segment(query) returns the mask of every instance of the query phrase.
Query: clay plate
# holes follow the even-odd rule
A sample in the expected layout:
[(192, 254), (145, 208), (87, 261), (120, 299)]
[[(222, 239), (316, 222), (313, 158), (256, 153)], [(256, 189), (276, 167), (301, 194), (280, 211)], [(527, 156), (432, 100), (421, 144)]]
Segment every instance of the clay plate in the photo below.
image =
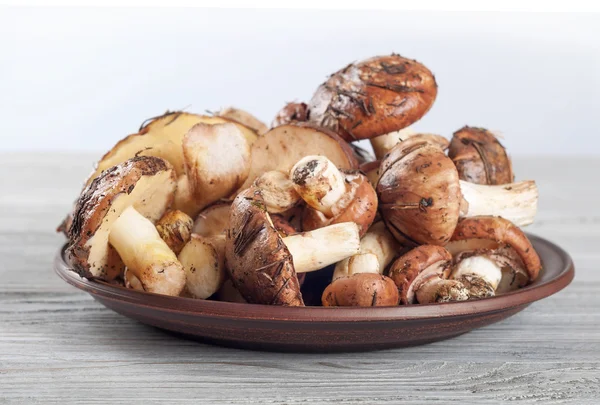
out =
[(116, 312), (144, 323), (204, 342), (250, 349), (305, 352), (312, 351), (362, 351), (423, 344), (450, 338), (504, 319), (524, 309), (533, 302), (549, 296), (566, 287), (574, 277), (574, 265), (568, 254), (558, 246), (542, 238), (529, 235), (542, 260), (544, 268), (538, 280), (523, 289), (496, 297), (475, 301), (407, 306), (367, 308), (282, 307), (233, 303), (164, 296), (132, 290), (102, 282), (83, 279), (70, 270), (63, 256), (64, 247), (57, 253), (54, 263), (56, 273), (68, 283), (92, 295), (94, 299)]

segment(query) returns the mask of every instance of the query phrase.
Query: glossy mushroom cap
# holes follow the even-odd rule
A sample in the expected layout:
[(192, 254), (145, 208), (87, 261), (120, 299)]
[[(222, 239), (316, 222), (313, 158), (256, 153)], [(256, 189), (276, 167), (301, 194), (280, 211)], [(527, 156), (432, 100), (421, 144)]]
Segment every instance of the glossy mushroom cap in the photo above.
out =
[(483, 128), (470, 127), (465, 126), (453, 134), (449, 148), (448, 155), (456, 165), (461, 180), (467, 181), (472, 183), (490, 185), (496, 185), (512, 183), (514, 180), (511, 161), (505, 149), (491, 132)]
[(175, 172), (168, 162), (160, 158), (148, 156), (142, 156), (133, 158), (104, 171), (100, 176), (95, 178), (81, 193), (73, 213), (73, 221), (69, 230), (69, 245), (66, 251), (68, 257), (75, 270), (83, 277), (111, 280), (123, 273), (124, 265), (116, 251), (109, 244), (108, 240), (111, 227), (113, 223), (125, 209), (131, 206), (140, 214), (155, 223), (163, 214), (172, 202), (175, 188)]
[(358, 273), (348, 277), (341, 277), (333, 281), (324, 291), (322, 297), (322, 306), (355, 306), (362, 307), (385, 306), (393, 306), (398, 305), (398, 291), (393, 281), (389, 278), (380, 274), (368, 273)]
[(437, 86), (434, 76), (425, 66), (414, 60), (408, 59), (396, 54), (381, 56), (350, 64), (332, 75), (317, 90), (309, 103), (309, 121), (315, 124), (332, 130), (348, 141), (367, 139), (404, 128), (419, 120), (431, 107), (437, 95)]
[(377, 192), (379, 199), (380, 214), (389, 230), (400, 243), (413, 246), (421, 244), (445, 245), (450, 239), (458, 222), (462, 198), (457, 171), (453, 163), (440, 148), (427, 141), (414, 137), (398, 144), (386, 155), (381, 164)]

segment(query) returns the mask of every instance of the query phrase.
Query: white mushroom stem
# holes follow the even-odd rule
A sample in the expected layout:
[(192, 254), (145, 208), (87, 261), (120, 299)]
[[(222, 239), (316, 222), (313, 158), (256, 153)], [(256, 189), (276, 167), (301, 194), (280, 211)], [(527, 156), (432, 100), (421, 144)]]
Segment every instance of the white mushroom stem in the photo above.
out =
[(139, 213), (132, 207), (127, 207), (113, 223), (109, 235), (109, 243), (115, 248), (125, 265), (141, 283), (145, 291), (161, 294), (176, 296), (180, 294), (185, 284), (185, 276), (182, 266), (173, 252), (161, 238), (153, 223)]
[(390, 150), (398, 143), (409, 137), (417, 134), (417, 132), (412, 129), (407, 127), (401, 130), (393, 132), (370, 139), (370, 142), (373, 148), (377, 160), (378, 159), (382, 159), (385, 154)]
[(255, 186), (261, 190), (264, 202), (269, 213), (279, 213), (284, 212), (294, 207), (301, 199), (295, 188), (293, 183), (286, 174), (278, 171), (268, 171), (259, 177), (255, 182)]
[(460, 180), (460, 186), (463, 197), (467, 204), (461, 205), (461, 216), (465, 217), (482, 216), (488, 215), (499, 216), (508, 220), (518, 226), (524, 226), (533, 223), (537, 211), (538, 195), (538, 190), (535, 181), (526, 181), (502, 185), (480, 185)]
[(498, 263), (486, 256), (480, 255), (473, 256), (467, 257), (458, 262), (450, 277), (453, 279), (460, 279), (463, 277), (476, 277), (481, 279), (488, 283), (491, 289), (495, 291), (499, 284), (502, 277), (502, 270)]
[(331, 209), (334, 204), (339, 201), (346, 192), (346, 188), (345, 177), (331, 161), (323, 156), (306, 156), (296, 163), (290, 172), (290, 177), (294, 184), (295, 189), (303, 200), (310, 206), (329, 217), (333, 215)]
[(194, 298), (205, 299), (209, 297), (219, 290), (225, 279), (224, 253), (225, 235), (216, 235), (210, 238), (206, 238), (193, 234), (191, 239), (184, 247), (178, 257), (185, 271), (187, 292)]
[(455, 280), (451, 280), (443, 279), (437, 276), (433, 276), (425, 281), (415, 292), (415, 295), (418, 303), (422, 304), (458, 301), (464, 301), (469, 299), (469, 294), (463, 284)]
[(333, 280), (343, 276), (349, 276), (353, 274), (367, 272), (377, 272), (381, 274), (393, 259), (399, 250), (399, 246), (395, 239), (387, 229), (382, 221), (371, 226), (371, 227), (361, 240), (359, 254), (340, 261), (336, 265), (333, 276)]
[(313, 231), (301, 233), (283, 238), (283, 241), (292, 255), (295, 270), (298, 273), (308, 272), (318, 270), (358, 253), (360, 244), (359, 229), (355, 223), (351, 222), (345, 222), (324, 227)]

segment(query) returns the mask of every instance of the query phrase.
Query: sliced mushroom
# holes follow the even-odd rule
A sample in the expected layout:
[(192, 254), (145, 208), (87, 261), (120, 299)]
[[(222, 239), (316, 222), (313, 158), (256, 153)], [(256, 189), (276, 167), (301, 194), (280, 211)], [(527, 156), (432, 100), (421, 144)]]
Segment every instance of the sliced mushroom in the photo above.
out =
[(228, 107), (221, 110), (217, 113), (217, 116), (225, 118), (234, 121), (243, 125), (255, 131), (258, 135), (262, 135), (268, 131), (268, 127), (261, 121), (255, 117), (251, 114), (243, 110), (232, 107)]
[(523, 232), (516, 226), (502, 217), (482, 217), (466, 218), (459, 222), (451, 242), (447, 245), (455, 254), (454, 265), (450, 270), (450, 277), (474, 286), (470, 288), (472, 296), (480, 298), (510, 291), (519, 288), (536, 279), (541, 269), (541, 262), (531, 243)]
[(357, 253), (359, 246), (358, 227), (353, 223), (338, 224), (316, 230), (282, 238), (273, 226), (264, 204), (260, 189), (248, 189), (237, 196), (232, 205), (230, 217), (230, 228), (227, 233), (226, 259), (230, 277), (234, 285), (248, 302), (265, 304), (299, 306), (304, 305), (300, 291), (297, 273), (317, 270)]
[(352, 306), (363, 307), (386, 306), (396, 306), (399, 302), (399, 297), (397, 288), (393, 281), (389, 278), (380, 274), (366, 273), (360, 273), (350, 276), (344, 276), (333, 281), (324, 291), (322, 297), (322, 306)]
[(174, 254), (160, 237), (154, 225), (172, 202), (175, 186), (175, 176), (171, 165), (163, 159), (152, 157), (136, 157), (105, 171), (84, 189), (76, 204), (73, 222), (69, 230), (69, 244), (66, 253), (75, 270), (84, 277), (110, 280), (122, 275), (125, 265), (139, 278), (147, 291), (172, 295), (176, 295), (183, 286), (183, 272)]
[(473, 183), (485, 185), (498, 185), (512, 183), (514, 178), (511, 161), (505, 149), (500, 143), (494, 134), (483, 128), (470, 127), (465, 126), (453, 134), (448, 153), (448, 155), (456, 165), (460, 179)]
[(389, 276), (395, 283), (398, 288), (402, 304), (413, 304), (418, 303), (422, 304), (438, 302), (463, 301), (469, 299), (469, 292), (463, 284), (455, 280), (444, 279), (445, 269), (451, 266), (452, 255), (441, 246), (427, 245), (421, 245), (411, 250), (397, 259), (390, 268)]
[(332, 130), (348, 141), (371, 138), (407, 127), (421, 118), (432, 106), (437, 94), (437, 86), (433, 74), (423, 65), (415, 61), (393, 54), (392, 55), (376, 57), (349, 65), (332, 75), (318, 88), (309, 104), (309, 121), (315, 124)]
[[(138, 133), (130, 135), (120, 141), (107, 153), (101, 159), (98, 163), (95, 171), (89, 176), (87, 184), (100, 175), (102, 171), (140, 154), (160, 157), (170, 162), (179, 176), (184, 174), (184, 167), (183, 152), (181, 147), (184, 135), (195, 125), (199, 123), (211, 124), (219, 124), (232, 122), (222, 117), (197, 115), (180, 111), (174, 111), (146, 120), (140, 128)], [(242, 133), (250, 146), (257, 138), (257, 134), (249, 128), (236, 122), (238, 128)]]
[(297, 161), (308, 155), (321, 155), (326, 157), (334, 163), (339, 169), (354, 169), (358, 167), (352, 148), (336, 134), (323, 128), (314, 127), (306, 123), (296, 123), (277, 126), (259, 138), (253, 145), (251, 153), (252, 159), (250, 174), (241, 189), (247, 189), (260, 176), (264, 173), (273, 170), (288, 173)]
[(395, 145), (409, 138), (417, 136), (422, 140), (426, 140), (430, 142), (444, 150), (448, 149), (449, 145), (449, 141), (444, 137), (439, 135), (426, 133), (421, 133), (416, 131), (411, 128), (406, 128), (396, 131), (370, 139), (370, 142), (373, 148), (377, 160), (384, 159), (385, 154), (389, 152)]
[(278, 171), (268, 171), (256, 179), (253, 186), (261, 189), (263, 197), (268, 213), (281, 213), (289, 210), (295, 206), (300, 202), (301, 198), (294, 188), (294, 184), (285, 173)]
[(224, 262), (224, 253), (225, 235), (218, 235), (208, 238), (193, 234), (190, 240), (183, 248), (178, 257), (184, 269), (186, 278), (185, 288), (192, 298), (207, 299), (220, 289), (226, 277), (226, 272)]
[(215, 235), (224, 235), (229, 226), (229, 219), (231, 203), (227, 202), (218, 202), (209, 206), (199, 213), (195, 220), (192, 230), (192, 232), (205, 237), (209, 237)]
[(365, 233), (374, 220), (377, 210), (377, 194), (365, 176), (357, 172), (349, 173), (343, 173), (329, 160), (322, 156), (306, 156), (296, 163), (290, 173), (295, 189), (308, 206), (304, 213), (303, 224), (303, 230), (311, 230), (320, 228), (327, 225), (350, 221), (354, 222), (359, 226), (361, 235)]
[(201, 209), (218, 200), (228, 196), (240, 187), (248, 175), (250, 168), (250, 149), (241, 131), (232, 123), (209, 125), (201, 123), (191, 128), (183, 140), (183, 151), (187, 175), (197, 209), (190, 215), (195, 216)]
[[(381, 215), (393, 235), (402, 243), (415, 245), (424, 244), (445, 245), (450, 239), (461, 215), (485, 214), (502, 216), (519, 224), (531, 223), (536, 210), (537, 202), (537, 191), (534, 183), (499, 186), (479, 186), (459, 181), (456, 167), (440, 148), (417, 137), (413, 137), (396, 145), (382, 162), (380, 169), (380, 177), (377, 187)], [(501, 202), (496, 201), (499, 195), (503, 196)]]
[(303, 122), (307, 121), (308, 117), (308, 108), (307, 104), (303, 103), (292, 102), (286, 104), (277, 114), (271, 125), (272, 128), (279, 126), (288, 124), (296, 122)]
[(161, 237), (175, 254), (179, 254), (185, 244), (190, 240), (193, 221), (188, 215), (181, 211), (177, 210), (168, 210), (159, 220), (156, 224), (157, 231)]
[(370, 227), (367, 233), (361, 238), (359, 253), (337, 263), (333, 275), (333, 280), (341, 277), (363, 272), (370, 273), (378, 273), (382, 274), (386, 268), (397, 254), (400, 249), (400, 246), (381, 221)]

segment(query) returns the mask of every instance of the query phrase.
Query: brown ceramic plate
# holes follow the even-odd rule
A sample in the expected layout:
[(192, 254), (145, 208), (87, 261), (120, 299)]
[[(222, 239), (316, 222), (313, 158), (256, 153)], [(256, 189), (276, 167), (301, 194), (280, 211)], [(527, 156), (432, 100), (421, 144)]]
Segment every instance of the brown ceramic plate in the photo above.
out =
[(549, 296), (566, 287), (574, 277), (574, 265), (568, 254), (558, 246), (542, 238), (529, 235), (545, 267), (534, 283), (517, 291), (496, 297), (475, 301), (407, 306), (368, 308), (282, 307), (233, 303), (164, 296), (132, 290), (97, 281), (86, 280), (71, 271), (63, 256), (64, 248), (59, 251), (55, 259), (55, 270), (59, 276), (70, 284), (88, 293), (105, 306), (121, 314), (146, 324), (210, 343), (253, 349), (287, 351), (341, 351), (370, 350), (421, 344), (450, 338), (504, 319), (522, 310), (533, 302)]

